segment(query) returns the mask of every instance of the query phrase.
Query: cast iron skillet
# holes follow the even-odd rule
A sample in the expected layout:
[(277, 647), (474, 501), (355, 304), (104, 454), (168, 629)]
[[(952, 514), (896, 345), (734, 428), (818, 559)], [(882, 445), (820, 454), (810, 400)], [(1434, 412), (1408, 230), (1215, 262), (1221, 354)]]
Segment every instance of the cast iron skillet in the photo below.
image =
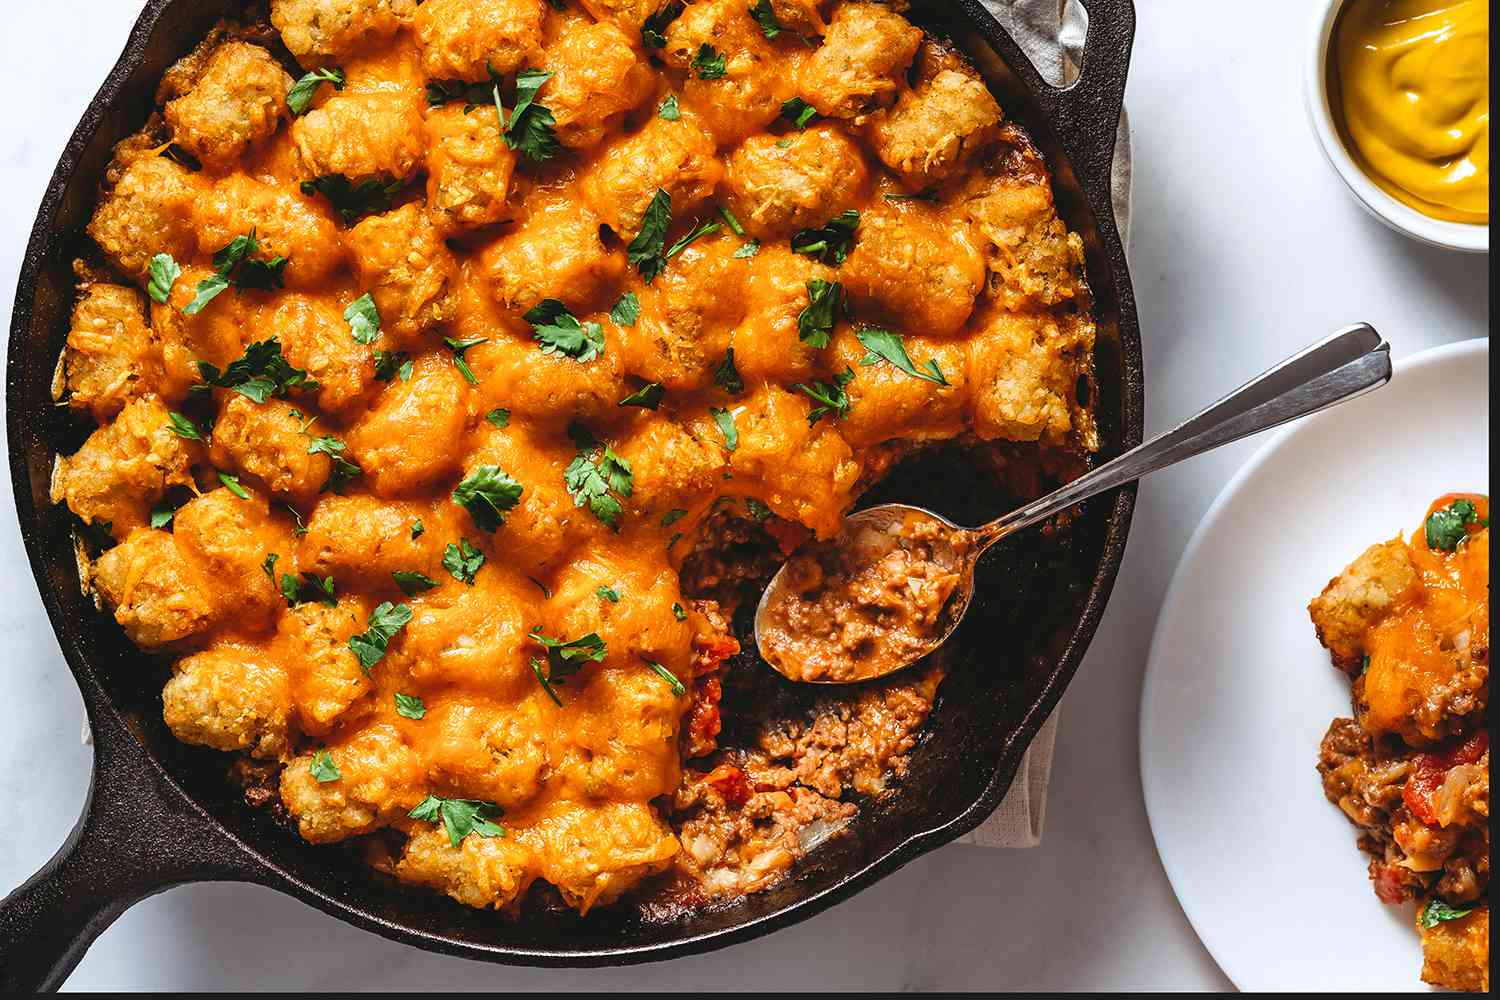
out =
[[(7, 394), (10, 461), (21, 531), (46, 610), (82, 693), (94, 738), (95, 765), (85, 812), (61, 849), (33, 878), (0, 903), (0, 990), (57, 988), (97, 936), (133, 902), (190, 881), (245, 881), (280, 889), (353, 924), (419, 947), (471, 958), (541, 966), (600, 966), (656, 960), (723, 947), (805, 919), (979, 824), (1002, 799), (1033, 736), (1054, 707), (1095, 630), (1121, 561), (1134, 501), (1133, 488), (1090, 501), (1068, 529), (1048, 538), (1039, 533), (986, 557), (973, 607), (953, 643), (953, 665), (905, 777), (891, 794), (866, 806), (849, 832), (818, 847), (785, 882), (770, 891), (706, 910), (664, 912), (623, 904), (588, 915), (546, 911), (514, 923), (374, 874), (347, 850), (311, 847), (244, 798), (226, 777), (227, 756), (176, 742), (162, 722), (160, 696), (166, 666), (134, 649), (112, 620), (80, 594), (69, 515), (47, 499), (54, 454), (72, 452), (87, 431), (51, 400), (50, 387), (75, 291), (70, 262), (87, 248), (83, 233), (112, 144), (139, 127), (150, 111), (157, 79), (222, 16), (244, 8), (241, 0), (150, 0), (124, 51), (66, 147), (42, 202), (20, 276), (10, 339)], [(977, 0), (917, 0), (913, 20), (956, 39), (976, 62), (1009, 115), (1026, 125), (1052, 168), (1059, 211), (1083, 239), (1099, 320), (1097, 408), (1105, 458), (1139, 443), (1143, 418), (1142, 358), (1132, 290), (1111, 208), (1110, 172), (1134, 28), (1132, 0), (1087, 0), (1089, 27), (1081, 76), (1069, 90), (1051, 89)], [(878, 492), (976, 522), (1007, 503), (957, 457), (939, 455), (897, 474)]]

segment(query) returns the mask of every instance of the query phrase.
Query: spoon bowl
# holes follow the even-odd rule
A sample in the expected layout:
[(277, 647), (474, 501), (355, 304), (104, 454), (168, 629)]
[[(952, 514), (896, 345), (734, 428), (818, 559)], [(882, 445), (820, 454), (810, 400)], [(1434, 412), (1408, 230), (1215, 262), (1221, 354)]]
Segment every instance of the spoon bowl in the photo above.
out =
[(966, 529), (927, 509), (892, 502), (849, 515), (834, 538), (811, 542), (793, 554), (771, 579), (755, 611), (755, 636), (762, 658), (790, 680), (811, 683), (850, 683), (883, 677), (909, 666), (941, 647), (961, 622), (973, 598), (975, 568), (981, 553), (1004, 537), (1054, 516), (1095, 495), (1217, 447), (1364, 394), (1391, 379), (1390, 346), (1367, 323), (1343, 329), (1272, 368), (1174, 428), (1101, 465), (1055, 491), (981, 527)]

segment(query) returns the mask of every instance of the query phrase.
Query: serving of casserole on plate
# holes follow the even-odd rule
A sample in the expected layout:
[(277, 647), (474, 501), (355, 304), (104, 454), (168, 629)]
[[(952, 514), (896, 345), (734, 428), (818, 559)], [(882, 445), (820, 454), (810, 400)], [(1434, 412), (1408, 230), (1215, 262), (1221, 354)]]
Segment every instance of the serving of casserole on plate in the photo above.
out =
[(742, 649), (744, 608), (781, 558), (808, 538), (827, 537), (863, 492), (916, 451), (956, 442), (998, 487), (1023, 496), (1077, 472), (1098, 445), (1091, 412), (1095, 328), (1080, 239), (1058, 219), (1043, 159), (955, 46), (912, 25), (894, 4), (773, 0), (653, 4), (509, 0), (274, 0), (265, 19), (225, 22), (165, 76), (145, 127), (118, 145), (90, 224), (56, 396), (99, 427), (56, 467), (51, 493), (80, 519), (79, 572), (133, 642), (170, 665), (162, 713), (178, 739), (234, 753), (233, 780), (313, 843), (351, 842), (375, 868), (475, 907), (565, 906), (584, 912), (633, 892), (689, 908), (768, 887), (900, 777), (944, 674), (941, 661), (879, 685), (802, 697)]

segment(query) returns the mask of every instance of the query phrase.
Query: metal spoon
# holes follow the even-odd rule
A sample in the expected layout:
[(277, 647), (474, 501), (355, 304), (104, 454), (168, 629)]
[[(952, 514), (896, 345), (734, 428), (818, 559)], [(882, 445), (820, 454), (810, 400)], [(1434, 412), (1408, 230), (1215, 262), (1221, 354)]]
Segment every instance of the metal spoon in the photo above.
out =
[(757, 608), (754, 633), (762, 655), (774, 669), (793, 680), (815, 683), (843, 683), (880, 678), (910, 665), (945, 642), (963, 618), (972, 600), (976, 562), (986, 549), (1015, 532), (1045, 520), (1086, 499), (1212, 449), (1356, 397), (1387, 383), (1392, 375), (1388, 344), (1366, 323), (1347, 328), (1287, 359), (1181, 424), (1098, 467), (1052, 493), (978, 528), (963, 528), (930, 511), (903, 504), (883, 504), (848, 516), (839, 537), (798, 551), (772, 578)]

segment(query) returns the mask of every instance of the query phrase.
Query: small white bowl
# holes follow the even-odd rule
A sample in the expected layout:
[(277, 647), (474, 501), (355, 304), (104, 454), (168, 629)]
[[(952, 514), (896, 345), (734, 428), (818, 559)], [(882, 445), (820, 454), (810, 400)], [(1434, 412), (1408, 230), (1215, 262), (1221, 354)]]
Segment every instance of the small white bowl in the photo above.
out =
[(1330, 100), (1328, 83), (1330, 52), (1335, 27), (1341, 13), (1350, 0), (1329, 0), (1316, 11), (1304, 63), (1306, 102), (1310, 121), (1326, 159), (1362, 207), (1393, 230), (1430, 245), (1473, 253), (1489, 253), (1489, 226), (1434, 219), (1402, 203), (1375, 184), (1350, 154), (1336, 123)]

